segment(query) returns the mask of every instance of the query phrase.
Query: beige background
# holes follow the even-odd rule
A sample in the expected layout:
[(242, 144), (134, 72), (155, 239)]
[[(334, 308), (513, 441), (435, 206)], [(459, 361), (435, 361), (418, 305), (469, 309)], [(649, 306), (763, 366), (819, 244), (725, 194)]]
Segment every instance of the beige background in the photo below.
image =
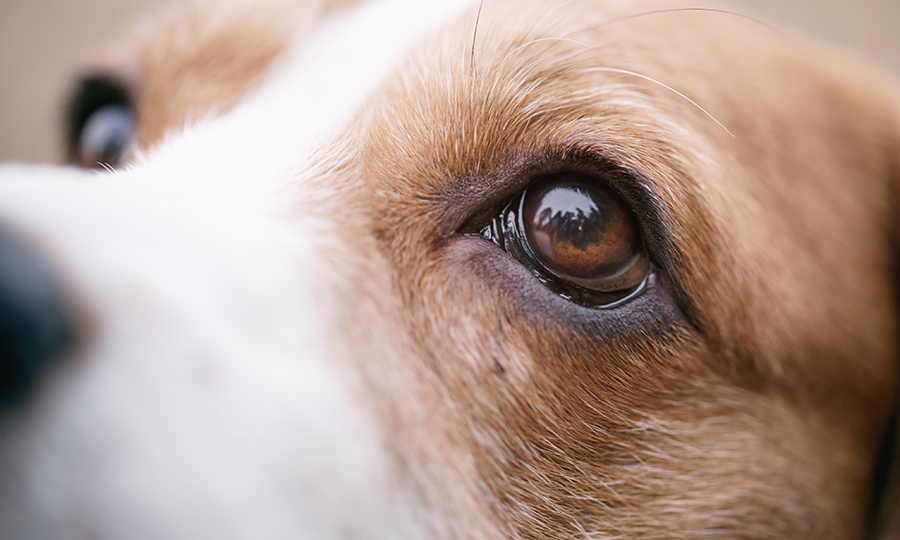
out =
[[(68, 83), (78, 66), (88, 61), (112, 38), (124, 31), (140, 12), (161, 0), (0, 0), (0, 161), (58, 161), (62, 153), (58, 128), (58, 121), (63, 95)], [(778, 26), (796, 27), (816, 38), (853, 48), (878, 61), (900, 76), (900, 0), (732, 0), (731, 4), (737, 11), (757, 16)]]

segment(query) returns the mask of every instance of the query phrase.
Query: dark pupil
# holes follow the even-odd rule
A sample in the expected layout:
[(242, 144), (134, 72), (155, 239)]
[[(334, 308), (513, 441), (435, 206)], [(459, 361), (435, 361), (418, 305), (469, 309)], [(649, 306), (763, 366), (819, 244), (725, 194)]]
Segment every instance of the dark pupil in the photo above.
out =
[(548, 178), (529, 189), (523, 202), (522, 214), (525, 236), (532, 250), (542, 263), (557, 274), (579, 278), (594, 278), (614, 273), (631, 260), (641, 247), (637, 224), (625, 205), (615, 193), (598, 182), (574, 173), (563, 173)]

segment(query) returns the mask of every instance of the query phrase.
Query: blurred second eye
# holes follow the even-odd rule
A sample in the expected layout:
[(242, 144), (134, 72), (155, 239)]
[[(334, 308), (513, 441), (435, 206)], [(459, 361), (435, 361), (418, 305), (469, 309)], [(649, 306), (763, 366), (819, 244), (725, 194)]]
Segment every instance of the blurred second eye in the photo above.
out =
[(108, 166), (115, 167), (121, 164), (123, 157), (131, 139), (134, 128), (134, 116), (130, 108), (123, 104), (111, 104), (103, 107), (92, 113), (85, 123), (80, 134), (78, 145), (78, 161), (80, 165), (89, 168)]

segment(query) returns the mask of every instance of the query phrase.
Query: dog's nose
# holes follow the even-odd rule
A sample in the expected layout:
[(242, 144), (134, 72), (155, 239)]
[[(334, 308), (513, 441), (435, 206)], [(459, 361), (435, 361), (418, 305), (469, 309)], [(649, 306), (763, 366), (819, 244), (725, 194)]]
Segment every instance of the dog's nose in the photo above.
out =
[(50, 362), (62, 352), (71, 341), (72, 335), (70, 322), (60, 284), (49, 263), (34, 246), (16, 232), (0, 226), (0, 409), (21, 399)]

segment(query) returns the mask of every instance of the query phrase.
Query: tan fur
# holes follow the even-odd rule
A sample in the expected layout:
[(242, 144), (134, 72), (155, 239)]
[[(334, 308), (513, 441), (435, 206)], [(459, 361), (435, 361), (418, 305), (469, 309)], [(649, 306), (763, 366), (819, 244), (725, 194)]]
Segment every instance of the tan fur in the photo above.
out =
[[(347, 224), (348, 238), (374, 237), (357, 274), (338, 285), (376, 281), (364, 290), (351, 289), (343, 303), (366, 296), (385, 308), (378, 318), (354, 311), (342, 328), (370, 328), (375, 320), (389, 321), (373, 333), (407, 329), (403, 344), (414, 351), (394, 370), (418, 369), (419, 392), (392, 405), (399, 454), (417, 447), (428, 470), (441, 470), (432, 500), (451, 515), (458, 537), (787, 538), (860, 538), (866, 517), (870, 476), (894, 389), (896, 318), (890, 269), (890, 161), (897, 125), (886, 96), (870, 89), (865, 71), (841, 71), (771, 31), (737, 18), (691, 14), (657, 15), (604, 26), (603, 22), (647, 7), (605, 12), (600, 2), (565, 3), (565, 9), (495, 3), (485, 5), (473, 69), (468, 54), (473, 18), (465, 18), (412, 55), (373, 99), (359, 133), (341, 147), (360, 148), (345, 179), (361, 200), (347, 212), (361, 221)], [(586, 149), (644, 174), (663, 206), (674, 239), (671, 265), (684, 289), (685, 320), (664, 321), (659, 332), (586, 332), (584, 321), (567, 321), (542, 312), (507, 272), (492, 268), (495, 248), (456, 234), (489, 192), (514, 193), (528, 180), (528, 166), (554, 156), (551, 168), (571, 166)], [(708, 109), (734, 137), (683, 98), (645, 79), (619, 73), (579, 71), (599, 67), (632, 70), (679, 90)], [(364, 357), (357, 368), (372, 368), (376, 396), (411, 394), (380, 386), (387, 359)], [(409, 401), (427, 400), (427, 418), (410, 413)], [(571, 42), (527, 42), (560, 36), (592, 45), (590, 50)], [(461, 487), (470, 491), (456, 501), (440, 497)], [(373, 273), (372, 259), (386, 262)]]
[[(808, 48), (751, 21), (717, 13), (664, 13), (618, 21), (624, 15), (654, 10), (656, 3), (554, 2), (486, 1), (472, 58), (473, 10), (412, 51), (323, 155), (321, 184), (341, 196), (318, 205), (322, 215), (336, 220), (344, 242), (327, 250), (338, 309), (334, 350), (365, 383), (369, 403), (380, 413), (400, 479), (440, 518), (435, 538), (784, 538), (789, 539), (862, 538), (869, 509), (869, 485), (895, 391), (897, 317), (892, 269), (900, 121), (895, 98), (869, 70)], [(659, 206), (670, 239), (652, 247), (678, 309), (643, 325), (568, 305), (472, 231), (473, 222), (522, 189), (536, 173), (576, 167), (590, 169), (598, 155), (636, 173)], [(234, 102), (286, 46), (261, 23), (212, 25), (200, 13), (175, 23), (151, 62), (139, 111), (141, 144), (156, 140), (166, 130)], [(705, 108), (720, 125), (683, 96)]]
[[(163, 138), (168, 131), (180, 129), (202, 119), (227, 112), (258, 84), (273, 62), (283, 55), (293, 37), (335, 11), (353, 6), (358, 0), (326, 0), (302, 3), (279, 0), (256, 2), (233, 0), (216, 2), (196, 0), (161, 13), (156, 19), (145, 22), (140, 31), (141, 39), (130, 44), (132, 61), (141, 65), (140, 83), (136, 85), (139, 96), (137, 107), (138, 131), (135, 137), (135, 147), (144, 151)], [(126, 83), (138, 78), (126, 72)], [(123, 66), (126, 62), (118, 61), (113, 66)]]
[(139, 129), (136, 138), (136, 145), (143, 149), (158, 140), (169, 130), (182, 128), (186, 123), (203, 119), (212, 112), (224, 112), (236, 103), (236, 99), (249, 90), (259, 77), (283, 51), (289, 40), (288, 29), (279, 24), (277, 19), (262, 18), (245, 11), (223, 19), (198, 6), (192, 5), (178, 11), (162, 35), (151, 41), (147, 60), (146, 79), (137, 111)]

